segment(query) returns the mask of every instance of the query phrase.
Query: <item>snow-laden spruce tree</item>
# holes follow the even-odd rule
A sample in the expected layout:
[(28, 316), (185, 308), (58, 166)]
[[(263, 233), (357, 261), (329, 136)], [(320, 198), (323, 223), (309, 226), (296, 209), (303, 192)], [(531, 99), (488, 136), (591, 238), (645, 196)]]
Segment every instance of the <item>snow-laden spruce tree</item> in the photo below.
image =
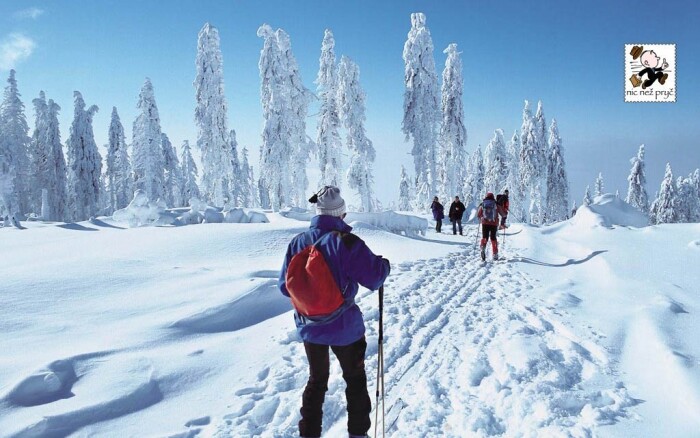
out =
[(321, 48), (321, 55), (319, 61), (319, 70), (316, 80), (318, 96), (321, 102), (317, 128), (317, 136), (318, 158), (321, 175), (320, 185), (332, 185), (341, 188), (342, 152), (342, 142), (339, 132), (340, 125), (339, 112), (337, 101), (337, 72), (336, 59), (334, 50), (335, 42), (331, 29), (326, 29)]
[(255, 180), (253, 170), (249, 163), (249, 151), (245, 146), (241, 153), (241, 172), (244, 176), (244, 180), (242, 184), (242, 206), (250, 208), (257, 208), (259, 205), (257, 201), (257, 181)]
[(291, 204), (290, 196), (291, 176), (290, 159), (293, 152), (290, 126), (291, 122), (289, 95), (286, 91), (287, 74), (280, 49), (277, 40), (277, 35), (268, 24), (264, 24), (258, 30), (257, 35), (264, 40), (259, 62), (259, 67), (261, 82), (261, 100), (264, 122), (260, 152), (260, 173), (259, 188), (262, 208), (271, 208), (276, 211), (283, 207)]
[(696, 200), (696, 207), (694, 213), (693, 213), (691, 222), (700, 222), (700, 169), (696, 169), (690, 176), (692, 186), (694, 191), (694, 195)]
[(524, 199), (523, 188), (520, 183), (519, 167), (520, 153), (520, 138), (516, 130), (506, 147), (508, 169), (505, 188), (509, 190), (509, 220), (512, 222), (525, 222), (525, 217), (523, 205)]
[(51, 178), (50, 174), (51, 168), (51, 150), (50, 146), (47, 142), (48, 118), (48, 107), (44, 91), (40, 91), (40, 96), (32, 101), (34, 106), (35, 118), (34, 130), (29, 147), (29, 158), (30, 162), (29, 175), (29, 211), (39, 213), (41, 209), (42, 199), (42, 189), (48, 189)]
[(196, 164), (192, 156), (189, 141), (184, 140), (182, 145), (181, 160), (181, 176), (180, 196), (183, 205), (190, 205), (190, 200), (193, 198), (201, 199), (200, 191), (197, 183), (198, 171)]
[(630, 161), (632, 165), (628, 178), (628, 191), (626, 199), (627, 203), (647, 214), (649, 209), (649, 202), (646, 187), (645, 162), (644, 160), (645, 150), (644, 143), (639, 148), (637, 156), (632, 158)]
[[(520, 185), (526, 189), (527, 202), (529, 201), (528, 217), (530, 223), (540, 223), (540, 219), (542, 212), (542, 196), (541, 183), (543, 176), (543, 157), (541, 148), (542, 146), (539, 136), (539, 122), (532, 116), (529, 105), (529, 101), (526, 100), (523, 112), (523, 119), (521, 129), (521, 144), (519, 168), (520, 174)], [(539, 113), (542, 105), (538, 105), (538, 111)], [(545, 120), (542, 114), (541, 119)]]
[(8, 148), (8, 144), (4, 140), (2, 121), (0, 117), (0, 222), (9, 222), (9, 216), (14, 216), (17, 210), (16, 208), (17, 202), (14, 187), (15, 174), (16, 174), (15, 166)]
[(556, 119), (553, 118), (550, 125), (549, 134), (549, 145), (547, 165), (547, 183), (546, 212), (549, 223), (565, 220), (569, 215), (568, 207), (569, 205), (569, 188), (565, 162), (563, 156), (563, 149)]
[(86, 105), (80, 92), (74, 90), (74, 117), (67, 142), (68, 180), (67, 184), (69, 201), (68, 216), (69, 220), (74, 221), (86, 220), (98, 213), (100, 209), (100, 182), (102, 166), (102, 160), (95, 142), (92, 124), (93, 116), (99, 110), (95, 104), (86, 109)]
[[(398, 211), (411, 211), (411, 183), (408, 175), (404, 166), (402, 164), (401, 168), (401, 172), (399, 190)], [(443, 199), (443, 203), (445, 202)]]
[(347, 131), (347, 145), (352, 154), (347, 177), (349, 186), (357, 191), (361, 202), (361, 211), (372, 212), (376, 210), (376, 203), (373, 191), (373, 175), (372, 168), (376, 157), (376, 153), (371, 141), (367, 136), (364, 128), (365, 114), (365, 94), (361, 87), (359, 80), (360, 72), (359, 68), (350, 58), (343, 56), (340, 62), (338, 76), (338, 102), (340, 118)]
[(154, 90), (150, 79), (147, 78), (140, 92), (137, 106), (139, 114), (133, 124), (132, 141), (132, 164), (134, 175), (134, 190), (143, 190), (148, 199), (155, 202), (159, 199), (164, 199), (164, 161), (161, 142), (162, 140), (159, 114), (154, 94)]
[(547, 154), (548, 149), (547, 136), (547, 127), (543, 109), (542, 101), (538, 101), (538, 107), (531, 126), (533, 130), (534, 144), (534, 150), (537, 155), (537, 161), (539, 168), (537, 172), (538, 176), (535, 178), (531, 193), (531, 201), (534, 200), (534, 203), (531, 202), (531, 220), (535, 223), (544, 223), (546, 220), (546, 190)]
[(411, 28), (404, 46), (403, 55), (405, 66), (404, 116), (402, 123), (402, 130), (406, 137), (406, 141), (413, 139), (412, 155), (414, 159), (416, 186), (416, 205), (430, 205), (431, 193), (436, 191), (438, 182), (437, 167), (437, 159), (441, 152), (437, 150), (437, 134), (440, 121), (438, 77), (436, 71), (433, 52), (434, 48), (430, 32), (426, 26), (426, 16), (422, 13), (412, 13), (411, 18)]
[(180, 166), (176, 150), (165, 133), (161, 133), (161, 141), (164, 169), (163, 189), (164, 199), (167, 205), (174, 207), (182, 206), (182, 201), (180, 191), (182, 177), (180, 170)]
[(679, 176), (676, 183), (677, 197), (676, 209), (678, 218), (678, 222), (683, 223), (696, 222), (696, 217), (695, 217), (698, 206), (698, 199), (695, 191), (691, 174), (687, 177)]
[(290, 36), (282, 29), (278, 29), (276, 33), (278, 46), (280, 51), (283, 69), (286, 74), (283, 83), (284, 91), (289, 97), (286, 123), (289, 127), (292, 152), (290, 166), (292, 183), (290, 196), (292, 205), (300, 207), (308, 205), (307, 198), (308, 180), (306, 170), (312, 150), (313, 143), (307, 138), (306, 129), (306, 120), (308, 109), (312, 96), (311, 92), (304, 86), (295, 56), (292, 51)]
[(591, 196), (590, 191), (590, 187), (591, 186), (587, 185), (585, 190), (584, 197), (582, 203), (583, 206), (588, 206), (593, 202)]
[(133, 186), (133, 178), (130, 159), (128, 153), (124, 129), (122, 124), (116, 107), (113, 107), (108, 135), (108, 151), (106, 161), (107, 170), (106, 171), (107, 185), (110, 197), (110, 211), (112, 212), (126, 207), (132, 199), (134, 191)]
[(479, 145), (475, 151), (469, 156), (467, 167), (467, 174), (465, 179), (464, 192), (464, 202), (466, 206), (472, 203), (478, 205), (484, 197), (486, 193), (484, 190), (484, 181), (485, 171), (483, 161), (483, 155), (481, 149), (481, 145)]
[(198, 34), (198, 49), (196, 59), (196, 77), (194, 83), (196, 95), (195, 123), (197, 127), (197, 146), (201, 152), (202, 173), (201, 188), (202, 195), (206, 201), (221, 207), (227, 199), (233, 199), (237, 190), (236, 181), (240, 179), (239, 175), (235, 175), (232, 167), (233, 159), (228, 138), (227, 115), (227, 103), (224, 93), (223, 58), (220, 47), (220, 39), (218, 29), (207, 22)]
[(30, 204), (30, 194), (31, 181), (28, 147), (30, 142), (29, 129), (24, 110), (24, 106), (18, 89), (15, 70), (11, 70), (4, 92), (3, 100), (0, 104), (0, 125), (2, 125), (2, 140), (4, 149), (14, 170), (13, 193), (9, 198), (14, 199), (14, 213), (20, 213), (20, 217), (29, 212)]
[(467, 133), (464, 124), (463, 97), (463, 73), (461, 56), (457, 49), (457, 45), (452, 43), (443, 51), (448, 55), (442, 75), (443, 80), (442, 87), (442, 121), (440, 126), (439, 141), (441, 152), (438, 157), (439, 171), (439, 192), (443, 199), (449, 199), (460, 194), (464, 183), (466, 172), (466, 155), (465, 148), (467, 141)]
[(596, 179), (595, 184), (595, 195), (596, 197), (601, 196), (604, 194), (604, 180), (602, 174), (602, 172), (599, 172), (599, 174)]
[(229, 201), (229, 206), (244, 206), (243, 195), (244, 185), (247, 177), (247, 173), (241, 166), (240, 159), (238, 153), (238, 145), (236, 131), (232, 129), (229, 133), (229, 145), (231, 160), (232, 177), (233, 177), (232, 183), (231, 198)]
[(679, 217), (677, 209), (678, 203), (676, 181), (674, 180), (670, 163), (667, 163), (664, 177), (661, 183), (660, 189), (651, 207), (651, 220), (653, 224), (674, 223), (678, 222)]
[(67, 179), (67, 167), (61, 142), (58, 115), (61, 107), (49, 98), (47, 106), (47, 118), (46, 141), (49, 146), (51, 151), (50, 166), (50, 179), (47, 194), (47, 200), (50, 206), (48, 220), (57, 221), (61, 221), (65, 220), (68, 212)]
[(502, 193), (502, 189), (506, 188), (507, 168), (507, 157), (503, 132), (501, 129), (495, 129), (493, 138), (489, 142), (485, 150), (484, 157), (484, 192)]

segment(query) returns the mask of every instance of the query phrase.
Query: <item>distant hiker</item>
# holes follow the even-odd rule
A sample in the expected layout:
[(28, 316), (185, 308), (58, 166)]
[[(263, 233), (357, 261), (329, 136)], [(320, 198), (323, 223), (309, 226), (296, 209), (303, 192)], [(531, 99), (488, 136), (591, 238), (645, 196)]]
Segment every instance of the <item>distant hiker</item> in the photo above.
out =
[(503, 194), (496, 195), (496, 203), (501, 209), (503, 213), (501, 217), (500, 229), (507, 228), (506, 222), (509, 211), (509, 189), (505, 189)]
[(481, 254), (482, 261), (486, 259), (485, 250), (487, 241), (490, 237), (492, 247), (493, 257), (494, 261), (498, 259), (498, 249), (497, 232), (499, 224), (499, 215), (503, 217), (503, 210), (496, 202), (493, 193), (489, 192), (480, 205), (478, 210), (477, 215), (482, 225)]
[(439, 201), (438, 197), (436, 195), (431, 205), (431, 211), (432, 209), (433, 216), (436, 221), (436, 232), (441, 233), (442, 221), (444, 218), (444, 207)]
[(364, 362), (366, 349), (365, 328), (362, 313), (354, 301), (360, 285), (374, 291), (383, 284), (390, 271), (389, 261), (373, 253), (362, 240), (351, 232), (352, 228), (343, 221), (346, 215), (345, 203), (337, 187), (325, 186), (308, 201), (316, 204), (317, 215), (312, 218), (309, 230), (297, 235), (289, 245), (279, 279), (279, 287), (282, 293), (290, 298), (295, 309), (295, 320), (298, 332), (303, 341), (309, 365), (309, 378), (303, 394), (299, 430), (301, 437), (320, 437), (322, 430), (322, 409), (329, 377), (329, 346), (337, 358), (343, 371), (348, 417), (348, 430), (350, 437), (365, 437), (370, 427), (371, 402), (368, 393)]
[(459, 229), (459, 234), (463, 235), (462, 223), (461, 223), (463, 215), (466, 209), (463, 203), (460, 201), (459, 196), (455, 196), (455, 200), (451, 204), (449, 212), (449, 218), (452, 223), (453, 227), (453, 234), (456, 235), (457, 231), (457, 226)]

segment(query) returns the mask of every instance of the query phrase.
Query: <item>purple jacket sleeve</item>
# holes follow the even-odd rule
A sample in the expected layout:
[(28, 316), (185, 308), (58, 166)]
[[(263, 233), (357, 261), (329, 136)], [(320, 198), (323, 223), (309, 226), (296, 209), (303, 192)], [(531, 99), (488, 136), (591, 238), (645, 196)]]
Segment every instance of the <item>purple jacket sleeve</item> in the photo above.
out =
[(350, 279), (371, 290), (377, 290), (384, 282), (390, 272), (390, 265), (388, 260), (374, 254), (361, 239), (357, 238), (357, 240), (344, 254), (343, 264)]
[(289, 297), (289, 293), (286, 287), (286, 277), (287, 269), (291, 260), (291, 251), (292, 245), (291, 247), (291, 243), (288, 247), (284, 261), (283, 265), (280, 271), (280, 276), (278, 280), (278, 286), (282, 294)]

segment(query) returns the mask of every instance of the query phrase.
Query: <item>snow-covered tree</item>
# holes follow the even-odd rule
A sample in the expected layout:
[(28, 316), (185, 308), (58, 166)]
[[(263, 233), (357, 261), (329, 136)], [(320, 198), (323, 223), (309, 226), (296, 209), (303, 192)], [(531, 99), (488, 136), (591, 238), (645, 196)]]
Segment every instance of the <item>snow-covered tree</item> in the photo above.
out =
[(507, 169), (507, 157), (502, 129), (496, 129), (493, 138), (489, 141), (484, 154), (484, 167), (485, 171), (484, 178), (484, 192), (501, 193), (502, 189), (506, 187)]
[(401, 173), (399, 189), (398, 211), (411, 211), (411, 184), (407, 173), (403, 165), (401, 167)]
[(58, 115), (61, 107), (49, 98), (47, 106), (47, 118), (46, 141), (49, 146), (51, 151), (50, 168), (50, 179), (47, 192), (47, 201), (50, 205), (48, 218), (43, 218), (54, 221), (60, 221), (65, 220), (68, 212), (67, 179), (67, 167), (61, 142)]
[(481, 149), (481, 144), (469, 157), (467, 168), (467, 172), (464, 189), (464, 201), (467, 206), (472, 203), (479, 204), (486, 194), (484, 190), (484, 179), (485, 171), (483, 161), (483, 157)]
[(602, 174), (600, 172), (596, 179), (595, 184), (595, 195), (596, 197), (601, 196), (604, 194), (604, 182)]
[(181, 160), (181, 184), (180, 195), (183, 205), (189, 205), (190, 199), (195, 198), (200, 199), (201, 195), (197, 184), (198, 170), (191, 153), (191, 148), (188, 141), (184, 140), (182, 145)]
[(321, 102), (317, 130), (318, 161), (321, 172), (321, 185), (332, 185), (340, 188), (342, 179), (340, 175), (342, 167), (341, 156), (342, 142), (339, 132), (340, 124), (337, 100), (337, 69), (334, 49), (335, 41), (331, 30), (326, 28), (321, 48), (321, 55), (319, 61), (319, 70), (316, 81), (318, 95)]
[(180, 188), (182, 186), (181, 179), (182, 179), (179, 162), (176, 150), (165, 133), (161, 133), (161, 143), (164, 167), (164, 185), (163, 189), (164, 199), (167, 205), (174, 207), (182, 206), (182, 202)]
[(629, 204), (637, 208), (642, 212), (647, 213), (649, 209), (649, 202), (646, 187), (645, 162), (644, 160), (645, 150), (644, 143), (639, 148), (637, 156), (632, 158), (630, 161), (632, 165), (628, 179), (628, 191), (626, 201)]
[(39, 97), (33, 100), (35, 119), (34, 130), (29, 147), (29, 156), (30, 164), (29, 173), (30, 179), (29, 190), (29, 211), (36, 213), (40, 212), (42, 201), (42, 190), (48, 188), (50, 178), (51, 156), (51, 149), (47, 142), (48, 107), (44, 92), (40, 91)]
[(591, 197), (590, 190), (590, 186), (588, 185), (587, 184), (586, 189), (584, 195), (584, 197), (582, 203), (583, 206), (588, 206), (593, 202)]
[(229, 202), (231, 206), (240, 206), (245, 205), (243, 201), (243, 186), (247, 177), (247, 172), (241, 166), (241, 165), (238, 153), (238, 145), (236, 132), (232, 129), (229, 133), (229, 145), (231, 160), (232, 178), (233, 178), (230, 192), (231, 194), (231, 198)]
[(110, 209), (112, 212), (126, 207), (132, 199), (134, 191), (133, 186), (133, 178), (130, 160), (128, 153), (124, 129), (122, 124), (116, 107), (113, 107), (108, 135), (109, 139), (106, 163), (107, 167), (106, 175), (108, 188), (110, 196)]
[(692, 216), (691, 222), (700, 222), (700, 169), (696, 169), (690, 176), (692, 186), (694, 191), (694, 195), (696, 200), (696, 207), (694, 212)]
[(241, 162), (241, 173), (245, 176), (241, 186), (242, 206), (250, 208), (258, 207), (257, 198), (257, 181), (255, 180), (253, 170), (249, 163), (249, 154), (248, 149), (244, 147), (241, 154), (242, 157)]
[(569, 204), (569, 190), (565, 162), (563, 156), (563, 149), (556, 119), (553, 118), (549, 130), (549, 144), (547, 166), (547, 185), (546, 212), (549, 223), (563, 220), (567, 218), (569, 214), (568, 208)]
[(233, 159), (228, 137), (227, 118), (227, 103), (224, 93), (223, 62), (220, 46), (220, 39), (218, 29), (207, 22), (198, 34), (198, 48), (196, 60), (196, 77), (194, 83), (196, 94), (195, 122), (198, 130), (197, 145), (201, 152), (202, 171), (201, 190), (205, 200), (219, 206), (223, 205), (227, 199), (234, 199), (234, 193), (238, 191), (236, 183), (241, 177), (235, 174), (232, 167)]
[(260, 153), (260, 161), (261, 171), (259, 183), (260, 198), (263, 208), (270, 207), (274, 210), (278, 210), (282, 207), (290, 204), (290, 193), (291, 179), (290, 158), (293, 153), (289, 118), (290, 98), (286, 90), (286, 81), (287, 75), (277, 39), (277, 34), (269, 25), (265, 24), (258, 29), (257, 35), (264, 40), (259, 62), (259, 66), (261, 81), (261, 99), (264, 123)]
[(348, 57), (342, 56), (339, 67), (338, 102), (340, 117), (343, 124), (347, 131), (347, 145), (352, 154), (347, 177), (349, 186), (357, 191), (361, 201), (361, 209), (365, 212), (375, 212), (376, 202), (373, 192), (373, 175), (372, 168), (376, 155), (372, 142), (367, 136), (364, 128), (365, 114), (365, 94), (359, 82), (360, 68)]
[(687, 177), (678, 177), (676, 186), (677, 192), (677, 196), (676, 209), (678, 218), (678, 222), (682, 223), (695, 222), (698, 205), (698, 200), (693, 183), (692, 174)]
[(100, 193), (102, 160), (95, 142), (92, 124), (93, 116), (99, 110), (95, 104), (86, 109), (86, 105), (80, 92), (74, 90), (74, 117), (67, 142), (68, 180), (69, 209), (68, 216), (70, 220), (75, 221), (86, 220), (98, 213), (100, 209)]
[(540, 128), (544, 121), (544, 117), (540, 101), (538, 108), (537, 116), (533, 118), (530, 110), (529, 103), (526, 99), (523, 111), (523, 120), (521, 128), (521, 144), (519, 168), (520, 174), (520, 185), (527, 190), (526, 194), (529, 201), (529, 221), (532, 223), (540, 223), (543, 211), (542, 206), (542, 191), (541, 184), (545, 170), (543, 169), (544, 159), (544, 153), (543, 144), (541, 138)]
[(430, 205), (431, 193), (435, 192), (438, 180), (437, 169), (437, 159), (441, 152), (437, 150), (437, 136), (440, 119), (439, 105), (438, 82), (433, 53), (434, 49), (430, 32), (426, 26), (426, 16), (422, 13), (412, 13), (411, 18), (412, 26), (404, 46), (403, 57), (405, 65), (404, 115), (402, 125), (402, 130), (406, 137), (406, 141), (413, 139), (412, 153), (414, 160), (416, 183), (416, 195), (421, 198), (415, 200), (418, 205)]
[(511, 139), (506, 146), (507, 158), (507, 168), (508, 172), (506, 180), (506, 187), (509, 191), (509, 221), (521, 222), (525, 221), (525, 217), (523, 205), (524, 193), (523, 188), (520, 183), (519, 174), (520, 139), (517, 131), (515, 131)]
[[(4, 150), (5, 159), (8, 163), (8, 175), (13, 175), (12, 192), (8, 197), (8, 202), (12, 202), (14, 211), (10, 213), (18, 213), (22, 215), (29, 212), (30, 205), (30, 188), (31, 184), (28, 148), (30, 142), (29, 129), (24, 110), (24, 105), (20, 99), (21, 95), (18, 89), (15, 70), (11, 70), (4, 92), (3, 100), (0, 104), (0, 128), (2, 135), (0, 149)], [(5, 184), (6, 190), (11, 185)]]
[(138, 108), (139, 114), (133, 124), (132, 141), (133, 152), (132, 157), (132, 164), (134, 175), (134, 186), (136, 190), (143, 190), (149, 200), (155, 201), (159, 199), (164, 199), (164, 161), (161, 144), (162, 138), (159, 114), (154, 94), (154, 90), (150, 79), (147, 77), (139, 95)]
[(660, 189), (655, 200), (652, 205), (651, 210), (651, 220), (653, 224), (672, 223), (676, 223), (679, 219), (677, 208), (678, 200), (677, 196), (676, 183), (673, 177), (671, 166), (667, 163), (664, 177), (661, 183)]
[(451, 44), (443, 51), (448, 55), (442, 75), (443, 80), (442, 87), (442, 119), (439, 136), (440, 152), (438, 161), (439, 191), (444, 200), (460, 194), (466, 176), (466, 155), (465, 148), (467, 141), (467, 133), (464, 125), (462, 61), (456, 44)]

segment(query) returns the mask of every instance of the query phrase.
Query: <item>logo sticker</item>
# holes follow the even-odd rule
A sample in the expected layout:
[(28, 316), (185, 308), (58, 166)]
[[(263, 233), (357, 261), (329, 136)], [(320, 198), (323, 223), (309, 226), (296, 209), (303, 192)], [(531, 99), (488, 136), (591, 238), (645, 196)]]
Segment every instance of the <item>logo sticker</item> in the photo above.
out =
[(625, 102), (676, 102), (676, 49), (675, 44), (625, 44)]

